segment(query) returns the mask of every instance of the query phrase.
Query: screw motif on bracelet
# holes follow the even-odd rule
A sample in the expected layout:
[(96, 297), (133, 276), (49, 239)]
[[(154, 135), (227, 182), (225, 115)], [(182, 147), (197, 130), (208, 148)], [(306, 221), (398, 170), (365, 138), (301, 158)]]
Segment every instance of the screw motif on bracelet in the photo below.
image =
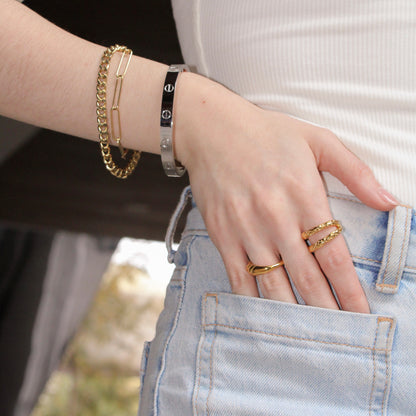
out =
[(164, 83), (160, 119), (160, 144), (162, 165), (167, 176), (172, 177), (181, 177), (186, 171), (185, 167), (175, 160), (173, 141), (173, 110), (174, 96), (177, 78), (180, 73), (184, 71), (189, 71), (189, 67), (186, 65), (171, 65), (168, 70)]

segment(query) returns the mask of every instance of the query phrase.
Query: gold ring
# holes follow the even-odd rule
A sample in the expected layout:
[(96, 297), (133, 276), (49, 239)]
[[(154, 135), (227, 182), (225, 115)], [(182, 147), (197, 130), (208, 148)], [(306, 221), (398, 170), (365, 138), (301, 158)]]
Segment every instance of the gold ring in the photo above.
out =
[(309, 246), (309, 252), (313, 253), (314, 252), (326, 244), (337, 236), (341, 233), (343, 229), (341, 223), (337, 220), (330, 220), (321, 224), (309, 230), (302, 232), (301, 236), (304, 240), (308, 240), (310, 236), (311, 236), (324, 229), (333, 226), (337, 228), (325, 237), (319, 240), (315, 243)]
[(284, 261), (282, 260), (277, 263), (272, 265), (266, 266), (259, 266), (252, 263), (251, 261), (247, 264), (246, 269), (251, 275), (256, 276), (268, 273), (274, 269), (284, 265)]

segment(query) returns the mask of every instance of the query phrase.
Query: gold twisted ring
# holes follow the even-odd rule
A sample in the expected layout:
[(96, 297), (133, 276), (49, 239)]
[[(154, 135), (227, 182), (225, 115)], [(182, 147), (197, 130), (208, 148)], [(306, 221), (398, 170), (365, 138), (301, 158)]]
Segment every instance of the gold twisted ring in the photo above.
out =
[(341, 223), (337, 220), (330, 220), (306, 231), (302, 232), (301, 236), (304, 240), (308, 240), (310, 236), (311, 236), (324, 229), (328, 228), (332, 226), (336, 227), (336, 229), (330, 233), (325, 237), (319, 240), (315, 243), (309, 246), (309, 252), (313, 253), (314, 252), (326, 244), (337, 236), (340, 235), (343, 229)]
[(246, 269), (251, 275), (255, 276), (262, 275), (268, 273), (274, 269), (284, 265), (284, 261), (282, 260), (277, 263), (272, 265), (266, 266), (259, 266), (252, 263), (251, 261), (247, 264)]

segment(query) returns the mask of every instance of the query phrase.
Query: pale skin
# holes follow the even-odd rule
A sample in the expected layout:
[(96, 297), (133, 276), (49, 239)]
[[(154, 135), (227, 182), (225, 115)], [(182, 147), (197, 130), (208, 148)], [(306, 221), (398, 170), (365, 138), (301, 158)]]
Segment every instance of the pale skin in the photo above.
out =
[[(365, 204), (379, 210), (391, 210), (398, 203), (377, 181), (369, 168), (343, 145), (333, 132), (295, 119), (285, 114), (261, 109), (219, 84), (197, 74), (184, 73), (179, 76), (175, 98), (175, 155), (188, 169), (194, 197), (205, 221), (210, 236), (222, 256), (233, 292), (240, 295), (259, 296), (255, 278), (244, 270), (248, 260), (260, 265), (275, 264), (281, 257), (286, 265), (258, 278), (263, 297), (281, 301), (297, 303), (288, 279), (288, 272), (307, 305), (365, 313), (371, 312), (357, 276), (347, 246), (341, 235), (311, 255), (300, 233), (332, 218), (320, 172), (327, 171), (339, 179)], [(91, 140), (98, 140), (95, 110), (95, 90), (98, 65), (105, 47), (85, 41), (57, 27), (14, 0), (0, 0), (0, 114), (36, 125)], [(135, 56), (126, 75), (121, 104), (123, 143), (125, 147), (159, 154), (159, 115), (163, 83), (167, 69), (166, 65)], [(113, 91), (116, 65), (110, 67), (108, 91)], [(328, 280), (337, 294), (339, 305), (332, 294)], [(327, 230), (313, 237), (313, 241), (327, 234)]]

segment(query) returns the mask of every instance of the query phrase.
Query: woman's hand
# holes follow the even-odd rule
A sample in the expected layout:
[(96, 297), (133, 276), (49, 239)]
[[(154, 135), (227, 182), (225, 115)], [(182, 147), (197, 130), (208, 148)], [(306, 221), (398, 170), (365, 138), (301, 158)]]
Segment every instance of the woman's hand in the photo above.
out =
[[(335, 291), (342, 309), (350, 311), (369, 313), (369, 306), (354, 269), (350, 255), (342, 235), (316, 251), (315, 256), (310, 253), (301, 233), (332, 218), (320, 172), (327, 171), (339, 179), (364, 203), (378, 210), (391, 210), (396, 202), (382, 189), (369, 168), (348, 150), (343, 145), (332, 132), (297, 120), (283, 114), (264, 110), (252, 104), (218, 84), (195, 74), (183, 73), (179, 79), (175, 104), (175, 144), (177, 157), (188, 169), (194, 197), (205, 221), (209, 235), (221, 254), (226, 267), (233, 293), (258, 297), (256, 281), (246, 270), (248, 259), (258, 265), (272, 265), (283, 259), (286, 267), (280, 267), (258, 278), (261, 291), (266, 298), (297, 303), (285, 269), (307, 305), (339, 309), (330, 287), (328, 280)], [(325, 230), (310, 239), (314, 241), (329, 233)]]

